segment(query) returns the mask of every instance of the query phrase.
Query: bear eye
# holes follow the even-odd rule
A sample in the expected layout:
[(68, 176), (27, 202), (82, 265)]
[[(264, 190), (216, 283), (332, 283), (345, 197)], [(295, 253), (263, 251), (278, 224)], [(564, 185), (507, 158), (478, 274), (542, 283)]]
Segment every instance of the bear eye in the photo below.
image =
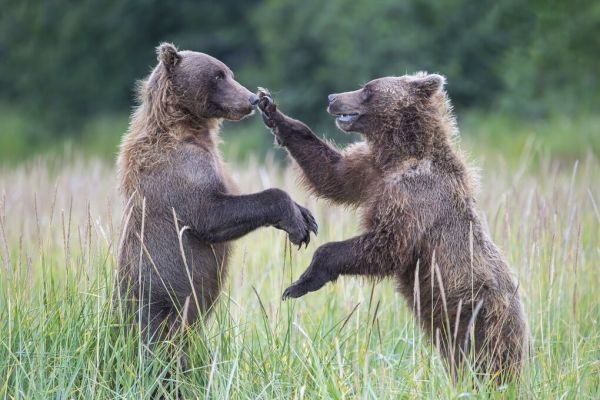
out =
[(225, 73), (223, 71), (219, 71), (215, 77), (214, 79), (216, 80), (220, 80), (225, 79)]

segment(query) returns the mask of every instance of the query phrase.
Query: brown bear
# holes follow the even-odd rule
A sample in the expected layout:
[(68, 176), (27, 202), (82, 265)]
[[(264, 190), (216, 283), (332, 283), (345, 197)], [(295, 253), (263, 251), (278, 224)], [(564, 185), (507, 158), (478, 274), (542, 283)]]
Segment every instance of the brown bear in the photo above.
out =
[(206, 54), (189, 51), (178, 51), (172, 44), (162, 44), (157, 49), (159, 63), (139, 88), (139, 106), (132, 115), (129, 129), (123, 140), (118, 161), (120, 188), (127, 201), (118, 259), (119, 294), (134, 308), (137, 320), (150, 338), (161, 339), (171, 337), (182, 322), (193, 323), (200, 314), (208, 312), (215, 301), (226, 273), (231, 241), (263, 226), (272, 226), (286, 231), (294, 244), (308, 243), (311, 231), (316, 233), (317, 226), (310, 212), (296, 203), (281, 189), (269, 189), (255, 194), (239, 195), (235, 185), (225, 169), (218, 150), (218, 132), (222, 119), (239, 120), (251, 114), (258, 98), (235, 80), (232, 72), (225, 64)]
[(272, 130), (279, 144), (285, 147), (302, 170), (304, 182), (315, 194), (343, 204), (362, 207), (364, 233), (349, 240), (324, 244), (317, 249), (309, 266), (297, 281), (285, 290), (283, 298), (298, 298), (345, 274), (380, 278), (393, 276), (400, 292), (411, 306), (424, 330), (441, 351), (453, 376), (458, 368), (469, 366), (478, 373), (487, 373), (499, 382), (519, 371), (527, 344), (526, 322), (516, 283), (502, 255), (492, 241), (476, 208), (471, 173), (451, 141), (457, 131), (449, 100), (443, 88), (445, 80), (441, 75), (418, 73), (413, 75), (375, 79), (356, 91), (329, 95), (328, 112), (336, 117), (336, 125), (343, 131), (361, 133), (365, 141), (349, 146), (343, 153), (316, 137), (306, 125), (285, 115), (278, 110), (267, 92), (259, 92), (259, 105), (265, 122)]

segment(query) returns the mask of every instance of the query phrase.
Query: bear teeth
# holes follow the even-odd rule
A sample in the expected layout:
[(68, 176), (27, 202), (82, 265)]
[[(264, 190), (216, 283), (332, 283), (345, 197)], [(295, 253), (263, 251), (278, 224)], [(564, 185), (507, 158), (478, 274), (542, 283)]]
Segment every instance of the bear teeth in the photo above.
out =
[(353, 120), (357, 115), (355, 114), (341, 114), (337, 116), (338, 121), (345, 122), (349, 122)]

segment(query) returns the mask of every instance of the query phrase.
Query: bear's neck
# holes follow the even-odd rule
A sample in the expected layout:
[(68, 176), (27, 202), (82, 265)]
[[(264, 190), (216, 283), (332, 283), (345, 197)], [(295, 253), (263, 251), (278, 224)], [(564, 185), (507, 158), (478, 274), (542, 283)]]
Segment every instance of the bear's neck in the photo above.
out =
[(219, 142), (219, 138), (218, 134), (222, 120), (217, 118), (206, 118), (193, 115), (186, 111), (168, 106), (159, 111), (149, 108), (149, 114), (145, 119), (147, 122), (146, 133), (151, 141), (156, 140), (171, 141), (173, 146), (183, 142), (196, 144), (205, 148), (212, 150), (216, 148)]
[(457, 157), (449, 139), (452, 134), (453, 123), (442, 116), (413, 107), (404, 110), (401, 117), (388, 121), (383, 124), (386, 128), (379, 132), (366, 136), (370, 145), (377, 165), (383, 170), (396, 168), (408, 160), (427, 160), (449, 162)]
[(221, 120), (216, 118), (203, 118), (193, 117), (182, 121), (170, 128), (174, 132), (172, 132), (179, 141), (184, 141), (188, 143), (193, 143), (212, 150), (216, 148), (220, 142), (219, 135)]

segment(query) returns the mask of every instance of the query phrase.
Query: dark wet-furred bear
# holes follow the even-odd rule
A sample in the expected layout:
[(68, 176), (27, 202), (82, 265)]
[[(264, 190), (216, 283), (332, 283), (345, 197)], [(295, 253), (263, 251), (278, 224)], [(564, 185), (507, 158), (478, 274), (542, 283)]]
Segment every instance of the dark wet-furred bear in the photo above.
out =
[(118, 280), (121, 298), (134, 309), (136, 320), (152, 341), (171, 337), (180, 330), (182, 322), (193, 323), (201, 314), (209, 312), (219, 293), (226, 271), (232, 241), (259, 227), (272, 226), (287, 232), (291, 241), (296, 244), (307, 243), (311, 231), (316, 232), (316, 224), (310, 212), (297, 204), (282, 190), (272, 189), (240, 196), (221, 159), (218, 149), (218, 133), (222, 119), (239, 120), (251, 114), (258, 98), (235, 80), (232, 72), (225, 64), (206, 54), (189, 51), (178, 51), (172, 44), (162, 44), (157, 50), (159, 63), (139, 88), (139, 105), (132, 116), (128, 132), (123, 138), (118, 163), (120, 189), (126, 200), (124, 223), (118, 258)]
[(279, 144), (285, 147), (301, 169), (302, 180), (313, 193), (338, 203), (361, 207), (363, 233), (349, 240), (324, 244), (317, 249), (307, 270), (283, 294), (283, 298), (302, 296), (345, 274), (382, 278), (392, 277), (429, 337), (439, 348), (452, 374), (468, 367), (499, 382), (518, 373), (526, 353), (527, 343), (526, 319), (519, 296), (517, 283), (499, 250), (492, 241), (476, 207), (472, 175), (453, 141), (457, 131), (449, 100), (443, 87), (446, 79), (436, 74), (417, 73), (413, 75), (375, 79), (356, 91), (329, 95), (328, 112), (336, 117), (336, 124), (341, 130), (361, 133), (365, 141), (351, 145), (343, 152), (316, 137), (306, 125), (281, 113), (267, 92), (259, 92), (259, 105), (265, 122), (272, 130)]

